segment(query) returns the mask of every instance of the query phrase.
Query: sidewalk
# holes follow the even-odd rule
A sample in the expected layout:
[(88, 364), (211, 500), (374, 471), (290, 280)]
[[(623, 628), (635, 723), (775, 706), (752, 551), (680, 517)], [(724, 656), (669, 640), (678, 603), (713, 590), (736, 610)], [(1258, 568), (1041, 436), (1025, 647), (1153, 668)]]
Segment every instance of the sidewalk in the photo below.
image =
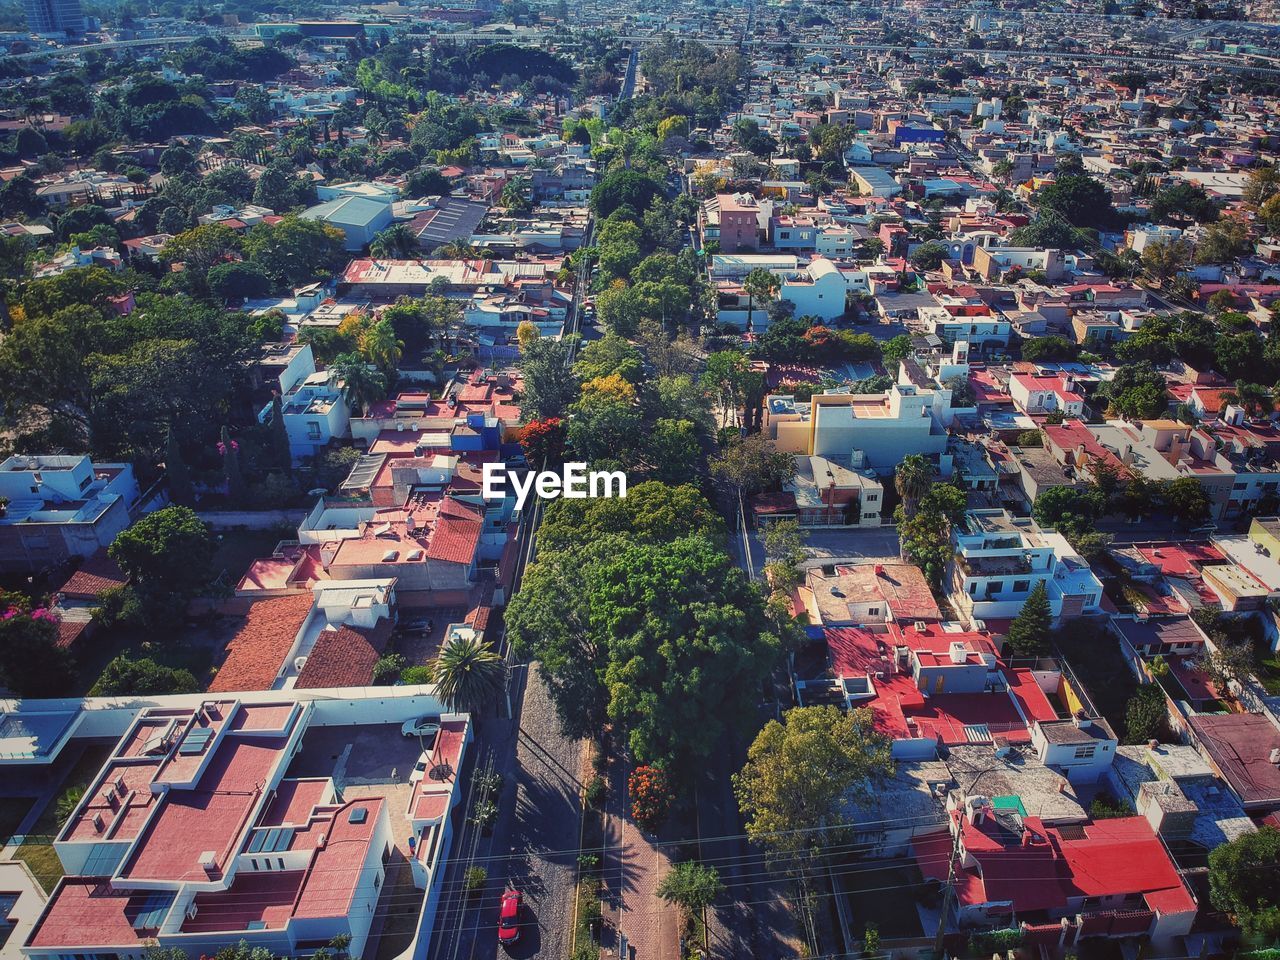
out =
[(671, 867), (670, 846), (656, 847), (655, 842), (669, 840), (663, 833), (656, 837), (642, 833), (631, 820), (627, 787), (628, 765), (616, 759), (610, 764), (610, 790), (604, 827), (606, 848), (609, 852), (604, 865), (604, 914), (606, 925), (602, 947), (605, 956), (618, 957), (618, 931), (628, 939), (630, 960), (676, 960), (679, 956), (679, 918), (677, 909), (657, 897), (657, 887)]

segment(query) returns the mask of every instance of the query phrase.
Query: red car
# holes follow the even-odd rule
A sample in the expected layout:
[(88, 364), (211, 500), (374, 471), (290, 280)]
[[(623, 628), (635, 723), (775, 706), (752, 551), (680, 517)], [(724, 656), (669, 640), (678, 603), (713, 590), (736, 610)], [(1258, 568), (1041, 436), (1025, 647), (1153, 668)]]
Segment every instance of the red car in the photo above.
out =
[(518, 891), (512, 890), (504, 893), (501, 900), (498, 936), (500, 944), (507, 945), (514, 944), (520, 937), (519, 918), (522, 900), (522, 894)]

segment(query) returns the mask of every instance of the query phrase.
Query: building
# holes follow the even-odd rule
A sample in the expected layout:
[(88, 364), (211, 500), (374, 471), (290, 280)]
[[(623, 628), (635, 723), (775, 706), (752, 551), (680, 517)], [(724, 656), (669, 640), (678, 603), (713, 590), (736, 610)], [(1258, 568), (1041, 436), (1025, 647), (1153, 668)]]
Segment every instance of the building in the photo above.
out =
[(393, 223), (392, 203), (383, 197), (377, 199), (361, 195), (339, 195), (334, 199), (323, 202), (309, 208), (300, 215), (304, 219), (321, 221), (342, 231), (346, 239), (345, 250), (358, 251), (368, 246), (377, 234)]
[(1139, 816), (1053, 825), (1027, 813), (1017, 796), (990, 797), (959, 790), (948, 795), (949, 828), (914, 840), (915, 858), (926, 878), (946, 881), (953, 844), (957, 850), (954, 884), (956, 926), (963, 928), (1007, 926), (1013, 914), (1023, 934), (1023, 941), (1058, 949), (1092, 937), (1125, 938), (1145, 935), (1162, 944), (1190, 932), (1197, 906), (1165, 848), (1145, 818)]
[(838, 565), (831, 569), (811, 568), (806, 571), (804, 584), (797, 589), (801, 609), (796, 610), (807, 614), (811, 632), (827, 627), (874, 626), (898, 621), (911, 623), (940, 621), (942, 616), (922, 571), (912, 563), (875, 563), (871, 564)]
[[(362, 790), (344, 798), (330, 777), (290, 775), (290, 767), (317, 712), (334, 711), (320, 724), (339, 722), (342, 708), (322, 700), (235, 699), (227, 697), (148, 708), (135, 716), (52, 845), (65, 872), (21, 948), (25, 957), (53, 960), (72, 954), (142, 958), (151, 946), (180, 949), (190, 956), (209, 955), (242, 941), (281, 956), (310, 955), (337, 936), (349, 937), (352, 956), (363, 953), (386, 889), (402, 819), (407, 818), (417, 841), (409, 846), (420, 862), (413, 872), (416, 887), (427, 890), (424, 913), (438, 891), (438, 864), (448, 854), (448, 813), (457, 797), (453, 785), (471, 729), (465, 716), (442, 716), (435, 740), (422, 760), (429, 770), (451, 771), (415, 784), (407, 811), (392, 810), (392, 795)], [(405, 696), (398, 709), (412, 710), (417, 699)], [(401, 722), (402, 716), (389, 712), (384, 721)]]
[(36, 34), (83, 34), (87, 26), (80, 0), (24, 0), (29, 32)]
[(0, 464), (0, 572), (29, 574), (42, 572), (73, 557), (88, 558), (109, 545), (136, 517), (140, 507), (140, 492), (131, 464), (94, 464), (87, 455), (45, 456), (13, 455)]
[[(289, 356), (276, 381), (279, 387), (284, 424), (289, 440), (291, 454), (295, 460), (315, 455), (334, 439), (350, 435), (351, 406), (342, 389), (342, 384), (332, 371), (317, 371), (310, 345), (306, 344), (298, 352), (289, 351)], [(259, 410), (259, 423), (269, 423), (274, 401)]]
[(759, 219), (760, 205), (754, 196), (746, 193), (734, 194), (719, 194), (704, 203), (700, 216), (704, 244), (713, 241), (718, 242), (720, 252), (728, 254), (758, 249), (760, 229)]
[(1083, 415), (1084, 397), (1075, 389), (1075, 385), (1070, 375), (1050, 376), (1038, 376), (1031, 374), (1014, 373), (1009, 380), (1009, 394), (1022, 412), (1032, 416), (1044, 415), (1058, 411), (1067, 417), (1077, 418)]
[(1084, 560), (1059, 532), (1041, 528), (1033, 519), (1015, 517), (1003, 509), (969, 510), (954, 535), (956, 550), (950, 577), (952, 599), (959, 610), (978, 620), (1014, 618), (1036, 585), (1044, 584), (1054, 618), (1097, 614), (1101, 609), (1103, 587)]
[(1265, 715), (1248, 713), (1232, 714), (1194, 714), (1186, 717), (1193, 742), (1215, 774), (1224, 781), (1249, 814), (1256, 816), (1280, 809), (1280, 768), (1275, 759), (1280, 748), (1280, 731)]
[(763, 430), (780, 451), (829, 458), (882, 475), (892, 472), (904, 456), (915, 453), (942, 456), (946, 451), (948, 436), (945, 424), (949, 423), (951, 390), (943, 388), (928, 389), (909, 384), (895, 384), (880, 394), (815, 393), (806, 405), (785, 394), (766, 397)]

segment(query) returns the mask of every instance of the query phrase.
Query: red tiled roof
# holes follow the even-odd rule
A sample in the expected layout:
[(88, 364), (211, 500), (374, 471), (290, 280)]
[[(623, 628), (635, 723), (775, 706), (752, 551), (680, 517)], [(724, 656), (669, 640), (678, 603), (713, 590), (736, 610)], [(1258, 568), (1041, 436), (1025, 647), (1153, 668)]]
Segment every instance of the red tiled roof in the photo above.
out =
[(480, 509), (453, 498), (446, 498), (440, 508), (436, 525), (427, 548), (426, 556), (431, 559), (464, 564), (470, 564), (475, 557), (483, 526), (483, 514)]
[(258, 600), (250, 607), (245, 623), (228, 645), (228, 655), (209, 687), (209, 692), (222, 692), (271, 689), (282, 664), (311, 608), (313, 597), (309, 593)]
[(392, 621), (384, 618), (373, 628), (363, 628), (346, 625), (335, 631), (327, 630), (321, 632), (310, 652), (295, 684), (295, 689), (310, 689), (334, 687), (366, 686), (372, 683), (374, 667), (385, 649), (391, 633)]
[(80, 566), (56, 592), (64, 596), (90, 600), (99, 598), (105, 590), (125, 585), (129, 580), (118, 565), (107, 555), (105, 550), (101, 550), (85, 560)]

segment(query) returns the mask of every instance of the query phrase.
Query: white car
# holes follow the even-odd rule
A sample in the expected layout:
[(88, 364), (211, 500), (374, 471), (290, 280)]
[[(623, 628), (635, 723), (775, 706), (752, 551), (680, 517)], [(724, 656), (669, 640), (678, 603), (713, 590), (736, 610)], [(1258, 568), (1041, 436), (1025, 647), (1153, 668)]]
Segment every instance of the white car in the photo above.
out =
[(402, 735), (409, 737), (417, 736), (423, 738), (430, 737), (434, 738), (440, 729), (438, 718), (434, 716), (425, 716), (406, 721), (401, 728)]

